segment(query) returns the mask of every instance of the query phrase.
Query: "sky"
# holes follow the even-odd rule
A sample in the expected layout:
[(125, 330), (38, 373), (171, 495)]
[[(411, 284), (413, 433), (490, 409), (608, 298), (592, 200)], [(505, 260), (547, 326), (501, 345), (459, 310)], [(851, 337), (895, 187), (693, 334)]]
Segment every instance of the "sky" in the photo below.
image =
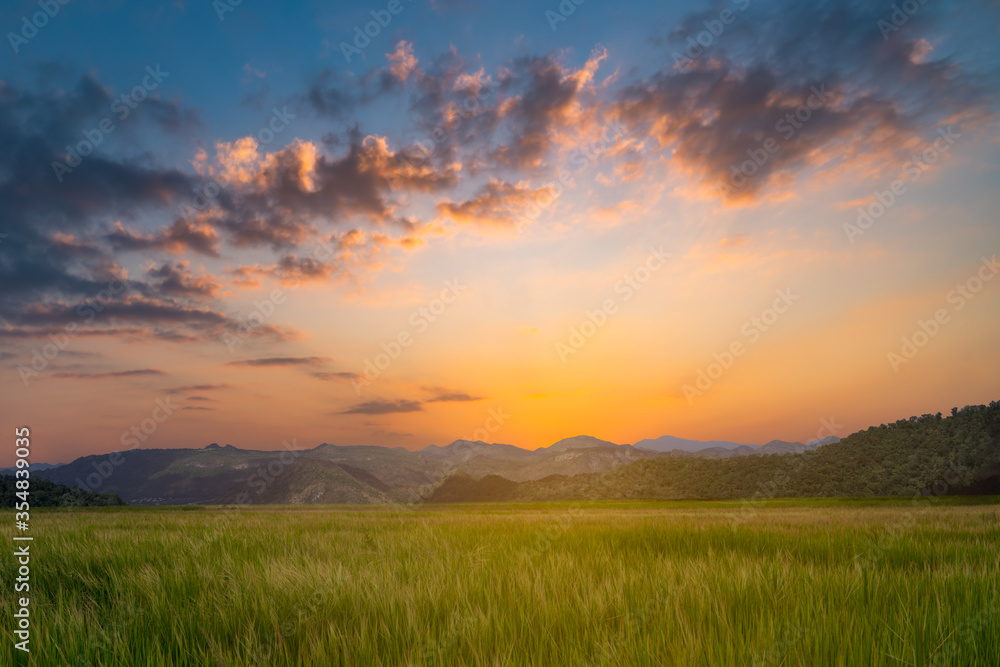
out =
[(4, 2), (0, 64), (0, 362), (3, 424), (32, 428), (34, 462), (137, 448), (202, 447), (213, 442), (251, 449), (370, 444), (416, 449), (465, 437), (535, 448), (581, 433), (624, 444), (661, 435), (762, 444), (772, 439), (805, 441), (1000, 398), (1000, 191), (998, 2), (677, 2), (397, 0), (349, 3), (123, 2), (119, 0)]

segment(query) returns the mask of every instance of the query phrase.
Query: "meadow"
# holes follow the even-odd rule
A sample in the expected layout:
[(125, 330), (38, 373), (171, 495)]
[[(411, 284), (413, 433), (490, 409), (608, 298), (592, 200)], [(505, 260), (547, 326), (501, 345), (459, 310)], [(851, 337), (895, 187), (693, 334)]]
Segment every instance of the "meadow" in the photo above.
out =
[[(33, 665), (634, 665), (999, 665), (1000, 655), (1000, 499), (948, 498), (920, 504), (907, 500), (792, 500), (696, 502), (611, 502), (461, 505), (425, 507), (375, 506), (116, 508), (34, 511), (31, 586)], [(4, 636), (0, 664), (22, 660), (12, 640), (15, 563), (2, 559), (0, 615)]]

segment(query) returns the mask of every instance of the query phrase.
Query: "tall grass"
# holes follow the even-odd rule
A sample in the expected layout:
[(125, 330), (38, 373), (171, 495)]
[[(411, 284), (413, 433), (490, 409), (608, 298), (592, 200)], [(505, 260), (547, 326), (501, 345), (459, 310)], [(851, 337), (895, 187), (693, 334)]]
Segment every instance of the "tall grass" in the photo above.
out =
[[(869, 665), (1000, 665), (1000, 506), (993, 504), (941, 506), (917, 514), (901, 503), (864, 505), (798, 501), (762, 503), (745, 513), (737, 503), (600, 503), (467, 506), (417, 509), (359, 507), (37, 511), (33, 514), (32, 603), (32, 665)], [(0, 619), (5, 636), (0, 662), (13, 665), (14, 564), (8, 556), (0, 568), (4, 583)]]

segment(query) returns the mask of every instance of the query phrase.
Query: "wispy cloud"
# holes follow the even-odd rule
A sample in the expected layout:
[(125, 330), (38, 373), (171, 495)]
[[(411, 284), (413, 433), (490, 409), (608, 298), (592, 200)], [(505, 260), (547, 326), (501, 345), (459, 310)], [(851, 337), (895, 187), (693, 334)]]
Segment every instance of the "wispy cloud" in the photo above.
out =
[(361, 377), (358, 373), (350, 372), (338, 372), (316, 371), (311, 373), (312, 376), (321, 380), (356, 380)]
[(441, 394), (426, 401), (427, 403), (442, 402), (470, 402), (484, 400), (484, 397), (475, 396), (462, 392), (454, 392)]
[(197, 385), (190, 385), (180, 386), (169, 389), (165, 392), (169, 394), (188, 393), (193, 392), (218, 391), (232, 388), (227, 384), (199, 384)]
[(104, 379), (130, 377), (166, 375), (164, 371), (157, 369), (138, 369), (125, 371), (96, 373), (68, 372), (63, 371), (53, 373), (52, 377), (64, 379)]
[(233, 361), (226, 365), (235, 366), (268, 367), (311, 366), (319, 366), (332, 360), (325, 357), (319, 357), (311, 356), (309, 357), (273, 357)]
[(386, 400), (376, 400), (359, 403), (350, 408), (339, 413), (347, 415), (359, 414), (364, 415), (377, 415), (382, 414), (414, 412), (421, 411), (422, 407), (420, 402), (409, 400), (402, 399), (394, 401)]

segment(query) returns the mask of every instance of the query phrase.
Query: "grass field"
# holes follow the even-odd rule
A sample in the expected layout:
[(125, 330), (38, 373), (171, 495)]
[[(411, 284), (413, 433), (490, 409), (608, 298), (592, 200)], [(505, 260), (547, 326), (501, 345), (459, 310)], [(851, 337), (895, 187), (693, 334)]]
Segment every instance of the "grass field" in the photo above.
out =
[[(32, 664), (37, 665), (873, 665), (1000, 665), (1000, 500), (950, 499), (930, 505), (908, 501), (622, 502), (452, 506), (448, 507), (142, 508), (34, 512), (31, 584)], [(14, 562), (2, 559), (2, 664), (13, 664)]]

